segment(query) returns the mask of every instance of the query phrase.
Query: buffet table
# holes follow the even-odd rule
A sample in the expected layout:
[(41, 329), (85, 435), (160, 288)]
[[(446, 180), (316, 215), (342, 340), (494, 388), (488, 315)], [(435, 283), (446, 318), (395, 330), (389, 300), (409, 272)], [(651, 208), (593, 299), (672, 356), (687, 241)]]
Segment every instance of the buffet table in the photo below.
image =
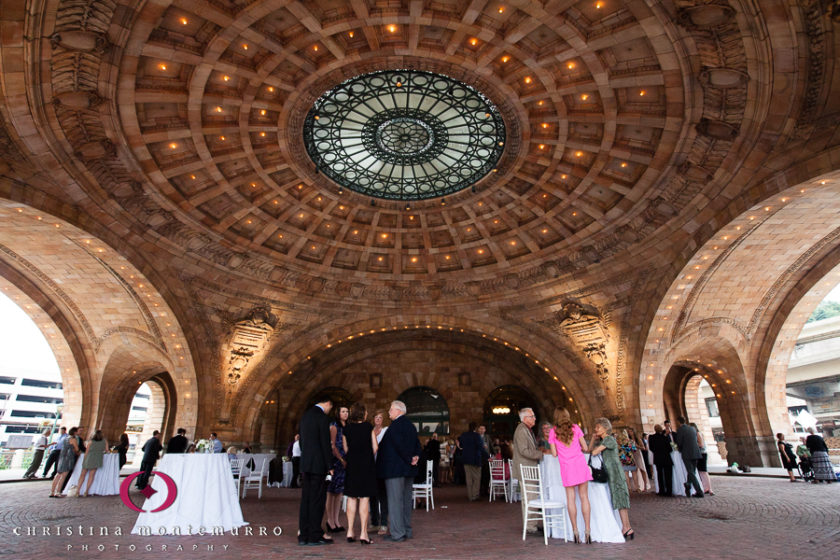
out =
[[(673, 463), (672, 478), (672, 495), (677, 496), (685, 496), (685, 484), (687, 481), (687, 471), (679, 451), (672, 451), (671, 458)], [(656, 492), (659, 492), (658, 478), (656, 466), (651, 461), (653, 471), (652, 484)]]
[[(120, 491), (119, 468), (119, 454), (115, 453), (107, 453), (103, 455), (103, 466), (95, 471), (93, 482), (88, 495), (118, 495)], [(75, 465), (68, 482), (65, 487), (63, 494), (68, 495), (77, 488), (82, 469), (83, 462), (85, 454), (81, 453), (78, 457)], [(87, 487), (87, 481), (91, 474), (87, 474), (84, 483)], [(79, 492), (83, 494), (86, 488), (78, 488)]]
[[(620, 517), (617, 511), (612, 508), (611, 497), (608, 484), (589, 481), (587, 488), (591, 508), (590, 523), (591, 530), (590, 535), (593, 542), (612, 543), (624, 543), (625, 539), (622, 534)], [(562, 481), (558, 459), (550, 455), (544, 455), (540, 463), (540, 470), (545, 490), (548, 494), (545, 499), (566, 503), (566, 493)], [(577, 506), (577, 525), (580, 537), (584, 538), (585, 526), (579, 500), (576, 494)], [(566, 527), (569, 540), (573, 537), (571, 522), (566, 509)], [(553, 527), (550, 538), (563, 538), (562, 530), (558, 527)], [(600, 458), (596, 456), (592, 461), (593, 466), (599, 466)]]
[(153, 476), (150, 485), (157, 492), (145, 501), (131, 534), (150, 535), (143, 528), (151, 528), (151, 535), (170, 534), (197, 534), (201, 531), (211, 532), (218, 527), (226, 531), (249, 524), (244, 521), (237, 494), (237, 488), (231, 470), (230, 462), (226, 454), (165, 454), (154, 470), (169, 476), (173, 480), (177, 489), (177, 497), (169, 507), (159, 512), (151, 511), (163, 505), (169, 497), (166, 481), (160, 476)]

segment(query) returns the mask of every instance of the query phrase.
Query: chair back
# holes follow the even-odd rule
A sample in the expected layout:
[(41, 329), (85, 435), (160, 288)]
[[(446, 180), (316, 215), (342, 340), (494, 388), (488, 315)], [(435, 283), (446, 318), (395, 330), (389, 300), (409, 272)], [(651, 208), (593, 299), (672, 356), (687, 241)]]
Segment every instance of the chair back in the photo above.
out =
[(433, 484), (433, 466), (434, 460), (426, 460), (426, 476), (425, 483), (430, 485)]
[(504, 461), (500, 459), (490, 459), (489, 462), (489, 469), (491, 481), (504, 483), (505, 479)]
[(258, 480), (265, 476), (266, 472), (266, 468), (267, 462), (265, 458), (260, 458), (258, 459), (254, 459), (255, 463), (255, 467), (248, 476), (253, 480)]
[(243, 466), (244, 462), (244, 458), (234, 458), (230, 460), (231, 471), (234, 477), (236, 478), (240, 476)]
[(536, 494), (542, 502), (544, 498), (543, 486), (539, 466), (532, 466), (520, 465), (521, 475), (521, 497), (527, 508), (530, 497)]

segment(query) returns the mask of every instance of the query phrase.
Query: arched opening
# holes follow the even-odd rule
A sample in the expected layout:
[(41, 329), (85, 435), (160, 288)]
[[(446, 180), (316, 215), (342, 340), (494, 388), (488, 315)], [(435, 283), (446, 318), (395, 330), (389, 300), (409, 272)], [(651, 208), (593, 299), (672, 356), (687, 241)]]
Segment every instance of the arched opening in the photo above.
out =
[(547, 419), (548, 417), (538, 401), (525, 389), (517, 385), (503, 385), (492, 390), (485, 400), (483, 414), (483, 419), (486, 424), (489, 434), (494, 438), (512, 439), (514, 430), (520, 421), (519, 412), (522, 408), (531, 407), (539, 420)]
[(714, 389), (710, 384), (701, 374), (697, 373), (689, 378), (685, 384), (684, 401), (684, 407), (688, 420), (696, 424), (705, 444), (709, 464), (726, 464), (726, 457), (725, 434), (720, 416), (720, 409)]
[(132, 398), (128, 419), (125, 428), (125, 432), (129, 439), (129, 450), (127, 456), (127, 462), (130, 464), (135, 464), (139, 465), (142, 454), (138, 452), (144, 443), (142, 439), (143, 434), (148, 432), (147, 420), (149, 415), (149, 410), (152, 405), (152, 391), (150, 387), (147, 383), (142, 383)]
[[(135, 402), (147, 403), (145, 414), (140, 431), (136, 436), (135, 441), (131, 441), (131, 435), (129, 435), (131, 443), (136, 443), (137, 448), (141, 447), (148, 439), (152, 437), (155, 430), (161, 431), (163, 443), (170, 439), (177, 428), (173, 424), (175, 416), (175, 410), (172, 392), (174, 388), (168, 373), (164, 372), (152, 377), (142, 383), (133, 397), (131, 407), (132, 412), (135, 407)], [(135, 453), (135, 463), (139, 464), (143, 453)], [(129, 425), (131, 417), (129, 413)], [(196, 439), (199, 434), (195, 434)]]
[[(761, 464), (754, 447), (749, 443), (754, 437), (754, 429), (742, 399), (738, 396), (743, 384), (738, 375), (728, 370), (719, 356), (714, 359), (709, 357), (705, 362), (685, 360), (677, 362), (670, 369), (663, 386), (663, 405), (665, 416), (655, 421), (660, 424), (666, 419), (673, 421), (682, 416), (698, 425), (702, 432), (710, 458), (713, 463), (726, 461), (730, 463), (736, 461), (740, 464)], [(712, 426), (712, 420), (706, 398), (713, 399), (718, 415), (714, 423), (719, 428), (716, 436)], [(702, 387), (705, 382), (711, 392), (711, 397), (702, 391)]]
[(260, 391), (262, 405), (255, 415), (251, 433), (266, 441), (266, 426), (277, 425), (277, 435), (268, 436), (286, 447), (293, 437), (301, 416), (313, 399), (298, 399), (298, 395), (316, 395), (326, 386), (340, 387), (357, 399), (363, 400), (369, 411), (384, 408), (405, 391), (414, 387), (432, 388), (446, 403), (450, 414), (449, 433), (462, 433), (470, 422), (484, 419), (484, 399), (496, 388), (507, 385), (522, 387), (531, 397), (529, 404), (539, 410), (551, 410), (557, 403), (576, 402), (582, 410), (590, 411), (590, 392), (581, 388), (587, 379), (570, 373), (559, 379), (557, 371), (577, 372), (577, 366), (566, 353), (555, 350), (551, 358), (539, 359), (530, 354), (531, 349), (479, 332), (441, 325), (435, 327), (415, 326), (372, 329), (370, 324), (347, 330), (351, 335), (325, 343), (317, 350), (304, 351), (299, 362), (286, 365), (271, 375), (275, 384)]
[[(50, 430), (52, 434), (57, 434), (64, 403), (64, 394), (60, 367), (45, 335), (53, 326), (49, 322), (44, 329), (38, 325), (24, 307), (32, 310), (33, 304), (23, 302), (23, 308), (0, 291), (0, 398), (0, 469), (4, 469), (3, 478), (19, 478), (27, 474), (41, 475), (43, 452), (35, 456), (32, 445), (44, 430)], [(33, 473), (28, 471), (30, 465), (37, 470)], [(32, 466), (33, 459), (39, 462)]]
[[(649, 331), (640, 370), (640, 414), (647, 431), (667, 412), (668, 400), (679, 400), (673, 386), (673, 364), (697, 364), (712, 372), (723, 369), (722, 384), (714, 388), (720, 409), (729, 460), (751, 465), (775, 466), (780, 465), (774, 442), (775, 432), (792, 433), (786, 394), (788, 365), (803, 323), (830, 288), (823, 280), (840, 272), (840, 230), (835, 219), (840, 208), (840, 187), (826, 175), (785, 190), (778, 198), (747, 210), (724, 226), (692, 256), (673, 281), (659, 305)], [(719, 357), (731, 365), (721, 368), (714, 358)], [(727, 415), (740, 421), (727, 424)], [(726, 379), (738, 387), (726, 386)], [(733, 426), (740, 432), (732, 434)]]
[(439, 392), (429, 387), (413, 387), (402, 392), (397, 399), (405, 403), (407, 410), (406, 416), (416, 427), (419, 435), (427, 437), (436, 432), (440, 436), (447, 436), (450, 432), (449, 428), (450, 412), (446, 401)]

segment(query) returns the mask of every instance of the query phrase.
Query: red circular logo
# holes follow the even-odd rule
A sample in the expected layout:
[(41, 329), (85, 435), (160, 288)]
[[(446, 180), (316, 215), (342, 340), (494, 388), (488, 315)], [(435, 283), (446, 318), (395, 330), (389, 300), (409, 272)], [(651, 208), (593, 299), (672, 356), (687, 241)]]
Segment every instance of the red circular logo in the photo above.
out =
[[(177, 497), (177, 487), (173, 479), (164, 473), (157, 471), (152, 471), (153, 474), (159, 477), (165, 482), (167, 489), (167, 497), (163, 504), (159, 507), (148, 513), (155, 513), (167, 509), (172, 505)], [(142, 470), (129, 476), (124, 480), (120, 486), (120, 497), (124, 504), (131, 509), (138, 512), (144, 512), (146, 511), (138, 507), (130, 500), (129, 493), (129, 489), (132, 481), (142, 473)]]

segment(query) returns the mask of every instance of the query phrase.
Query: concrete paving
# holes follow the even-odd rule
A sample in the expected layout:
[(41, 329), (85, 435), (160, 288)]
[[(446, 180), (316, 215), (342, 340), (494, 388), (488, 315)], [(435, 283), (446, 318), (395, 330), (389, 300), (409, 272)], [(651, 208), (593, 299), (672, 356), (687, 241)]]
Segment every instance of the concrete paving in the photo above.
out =
[[(414, 540), (391, 545), (376, 537), (372, 547), (338, 541), (345, 535), (339, 534), (335, 545), (303, 548), (296, 543), (299, 490), (273, 488), (265, 490), (262, 501), (252, 496), (241, 502), (245, 519), (250, 522), (255, 535), (224, 536), (142, 537), (129, 535), (137, 514), (123, 505), (117, 496), (107, 497), (50, 499), (47, 481), (0, 484), (0, 557), (32, 559), (79, 558), (228, 558), (264, 560), (268, 556), (326, 558), (452, 558), (465, 559), (556, 558), (570, 555), (576, 558), (679, 559), (719, 558), (736, 559), (789, 559), (794, 550), (797, 556), (840, 557), (840, 485), (793, 484), (776, 478), (715, 476), (712, 483), (717, 496), (702, 499), (661, 498), (651, 494), (632, 494), (631, 521), (638, 536), (627, 544), (577, 545), (550, 540), (547, 548), (537, 536), (521, 541), (520, 504), (468, 502), (464, 487), (437, 488), (435, 511), (416, 510), (414, 514)], [(100, 527), (108, 527), (110, 536), (99, 536)], [(259, 527), (266, 527), (266, 535), (259, 536)], [(283, 531), (279, 536), (272, 535), (275, 527)], [(122, 536), (112, 534), (120, 527)]]

